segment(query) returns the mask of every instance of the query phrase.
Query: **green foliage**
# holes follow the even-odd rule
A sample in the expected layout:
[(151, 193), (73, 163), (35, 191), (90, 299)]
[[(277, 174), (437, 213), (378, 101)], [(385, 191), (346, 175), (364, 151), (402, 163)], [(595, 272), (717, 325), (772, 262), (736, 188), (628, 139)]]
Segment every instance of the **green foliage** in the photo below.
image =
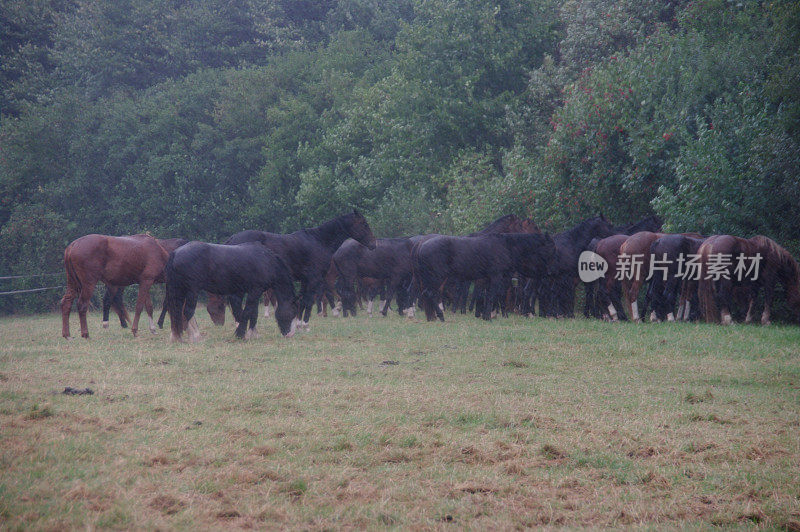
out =
[[(800, 5), (794, 2), (547, 0), (521, 2), (474, 0), (313, 0), (300, 2), (128, 0), (108, 3), (95, 0), (11, 0), (0, 5), (0, 228), (4, 240), (3, 273), (48, 267), (52, 252), (67, 240), (86, 233), (128, 234), (148, 230), (161, 237), (179, 236), (217, 241), (245, 227), (287, 232), (318, 223), (354, 207), (364, 211), (378, 236), (439, 232), (470, 233), (506, 212), (529, 216), (552, 232), (600, 211), (620, 224), (657, 212), (671, 229), (768, 235), (797, 252), (800, 136)], [(35, 250), (25, 241), (24, 219), (52, 230)]]

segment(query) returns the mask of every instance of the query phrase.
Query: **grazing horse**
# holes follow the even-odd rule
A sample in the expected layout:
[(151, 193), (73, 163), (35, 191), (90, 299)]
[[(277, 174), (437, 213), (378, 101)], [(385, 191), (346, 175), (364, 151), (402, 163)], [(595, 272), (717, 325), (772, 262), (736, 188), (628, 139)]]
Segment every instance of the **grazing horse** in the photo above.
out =
[(605, 260), (608, 264), (608, 268), (605, 272), (603, 277), (598, 280), (599, 284), (597, 290), (597, 302), (608, 309), (608, 316), (612, 321), (623, 320), (627, 319), (622, 309), (622, 305), (620, 299), (619, 284), (616, 279), (617, 262), (621, 246), (628, 238), (628, 234), (619, 234), (604, 238), (598, 241), (594, 247), (594, 252)]
[(558, 317), (565, 316), (570, 317), (574, 316), (574, 297), (575, 287), (578, 281), (578, 261), (581, 252), (587, 249), (591, 241), (595, 238), (603, 238), (614, 234), (614, 228), (603, 215), (599, 215), (583, 221), (571, 229), (557, 234), (552, 237), (556, 248), (556, 261), (553, 268), (553, 272), (546, 279), (542, 280), (533, 288), (540, 300), (540, 316)]
[[(641, 314), (638, 307), (638, 298), (639, 292), (649, 273), (651, 261), (650, 246), (657, 240), (667, 234), (648, 231), (641, 231), (630, 236), (620, 247), (620, 260), (626, 261), (630, 267), (626, 267), (627, 271), (621, 280), (624, 303), (627, 310), (631, 311), (631, 319), (640, 323), (647, 312), (650, 301), (646, 295)], [(699, 233), (680, 233), (685, 236), (703, 238)], [(655, 319), (655, 313), (650, 317)]]
[(640, 231), (627, 238), (620, 248), (620, 260), (629, 261), (631, 266), (621, 280), (625, 308), (630, 311), (632, 320), (636, 322), (642, 322), (642, 316), (646, 315), (650, 299), (646, 298), (640, 315), (638, 305), (638, 297), (640, 289), (647, 278), (650, 266), (650, 248), (653, 242), (666, 234), (647, 231)]
[[(119, 318), (121, 327), (126, 329), (129, 318), (123, 302), (124, 286), (120, 287), (111, 285), (107, 285), (102, 302), (102, 324), (103, 328), (108, 328), (109, 324), (109, 310), (113, 307)], [(172, 239), (155, 239), (168, 254), (190, 241), (186, 239), (174, 238)], [(163, 328), (163, 324), (167, 310), (165, 304), (162, 304), (162, 310), (157, 322), (160, 329)]]
[(647, 298), (650, 302), (658, 320), (675, 321), (674, 311), (676, 302), (681, 295), (677, 313), (677, 320), (689, 321), (691, 309), (697, 307), (698, 303), (696, 295), (697, 280), (689, 277), (684, 270), (679, 278), (679, 267), (682, 260), (684, 265), (690, 256), (696, 255), (705, 238), (698, 238), (681, 234), (668, 234), (657, 239), (652, 243), (649, 251), (650, 255), (666, 263), (664, 271), (656, 273), (650, 278)]
[(410, 238), (377, 238), (375, 249), (370, 250), (353, 239), (346, 240), (333, 255), (332, 261), (338, 271), (337, 291), (341, 297), (343, 309), (356, 315), (356, 300), (354, 288), (358, 279), (366, 277), (374, 279), (386, 287), (385, 300), (380, 313), (386, 317), (391, 299), (397, 294), (399, 310), (401, 314), (405, 306), (405, 291), (401, 288), (409, 284), (412, 272), (411, 259), (412, 242)]
[(64, 253), (64, 261), (67, 278), (67, 290), (61, 301), (62, 323), (62, 335), (66, 338), (70, 338), (69, 319), (72, 303), (76, 297), (82, 337), (88, 338), (87, 312), (90, 299), (97, 283), (102, 282), (108, 285), (121, 287), (139, 283), (139, 289), (131, 331), (137, 337), (139, 317), (144, 307), (150, 319), (150, 331), (155, 333), (149, 288), (156, 282), (164, 282), (163, 271), (168, 257), (167, 253), (151, 235), (138, 235), (118, 237), (95, 234), (91, 234), (79, 238), (68, 245)]
[[(749, 303), (745, 323), (752, 321), (753, 305), (759, 289), (764, 288), (764, 309), (760, 320), (763, 325), (769, 325), (776, 281), (780, 281), (784, 286), (789, 306), (796, 314), (800, 314), (800, 268), (789, 252), (767, 237), (761, 235), (746, 239), (729, 235), (715, 235), (708, 238), (700, 247), (698, 251), (702, 268), (698, 289), (698, 294), (705, 321), (732, 324), (731, 309), (732, 294), (735, 288), (746, 289), (749, 295)], [(748, 268), (747, 261), (752, 261), (759, 256), (757, 274), (748, 272), (739, 279), (738, 268), (740, 257)], [(727, 264), (721, 260), (724, 256), (728, 258)]]
[(429, 239), (420, 245), (413, 262), (415, 276), (420, 284), (422, 304), (429, 322), (437, 317), (444, 322), (441, 304), (441, 291), (448, 279), (453, 278), (462, 281), (471, 281), (488, 278), (489, 282), (482, 307), (484, 319), (490, 319), (493, 303), (501, 294), (505, 285), (515, 271), (529, 277), (539, 278), (549, 273), (556, 248), (548, 234), (514, 234), (503, 233), (471, 237), (437, 236)]
[[(619, 319), (625, 320), (626, 318), (620, 303), (619, 290), (619, 285), (614, 277), (615, 273), (617, 255), (619, 254), (619, 248), (624, 239), (617, 238), (618, 235), (628, 236), (641, 231), (660, 232), (664, 221), (656, 215), (652, 215), (630, 224), (614, 227), (615, 235), (607, 238), (617, 239), (612, 242), (607, 242), (600, 246), (602, 253), (597, 251), (601, 239), (593, 239), (587, 249), (600, 255), (608, 262), (609, 267), (604, 278), (590, 283), (584, 283), (585, 293), (585, 302), (584, 313), (585, 317), (607, 317), (615, 321)], [(600, 293), (604, 282), (606, 294)], [(608, 308), (609, 312), (607, 315), (603, 309)], [(615, 307), (611, 300), (612, 296), (615, 300)]]
[[(333, 254), (346, 239), (352, 238), (370, 249), (376, 249), (376, 240), (366, 220), (361, 214), (355, 211), (338, 217), (313, 228), (304, 229), (288, 234), (280, 234), (251, 230), (235, 233), (224, 244), (236, 244), (254, 241), (259, 242), (272, 251), (284, 261), (291, 271), (293, 278), (301, 283), (299, 317), (304, 327), (308, 328), (308, 322), (313, 305), (318, 295), (325, 290), (325, 279)], [(210, 295), (209, 304), (215, 303)]]
[[(198, 293), (201, 289), (220, 296), (227, 296), (238, 325), (235, 333), (238, 338), (254, 338), (258, 312), (258, 304), (262, 294), (269, 288), (277, 299), (275, 318), (281, 333), (287, 337), (293, 336), (297, 325), (294, 287), (291, 275), (285, 263), (274, 253), (258, 243), (252, 242), (235, 245), (224, 245), (193, 241), (179, 248), (171, 254), (166, 265), (167, 301), (171, 324), (171, 341), (180, 341), (183, 330), (188, 327), (191, 341), (198, 341), (199, 333), (194, 316)], [(242, 304), (246, 295), (246, 302), (243, 309)]]

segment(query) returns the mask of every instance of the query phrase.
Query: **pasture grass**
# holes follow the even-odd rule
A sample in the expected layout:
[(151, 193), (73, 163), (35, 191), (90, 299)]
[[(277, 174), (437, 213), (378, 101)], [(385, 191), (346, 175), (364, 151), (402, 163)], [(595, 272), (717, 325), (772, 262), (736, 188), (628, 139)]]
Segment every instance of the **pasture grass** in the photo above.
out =
[[(216, 329), (203, 309), (197, 313), (204, 338), (199, 344), (169, 344), (167, 330), (134, 338), (116, 324), (101, 330), (98, 313), (90, 314), (90, 340), (62, 340), (58, 315), (0, 318), (0, 525), (6, 529), (110, 528), (114, 529), (345, 528), (516, 528), (536, 526), (601, 527), (747, 527), (800, 529), (800, 328), (687, 324), (614, 324), (583, 320), (501, 319), (490, 322), (448, 314), (446, 323), (427, 323), (398, 317), (311, 318), (312, 330), (288, 341), (279, 336), (274, 320), (259, 319), (260, 338), (246, 342), (234, 340), (231, 325)], [(62, 395), (66, 386), (93, 389), (94, 395)]]

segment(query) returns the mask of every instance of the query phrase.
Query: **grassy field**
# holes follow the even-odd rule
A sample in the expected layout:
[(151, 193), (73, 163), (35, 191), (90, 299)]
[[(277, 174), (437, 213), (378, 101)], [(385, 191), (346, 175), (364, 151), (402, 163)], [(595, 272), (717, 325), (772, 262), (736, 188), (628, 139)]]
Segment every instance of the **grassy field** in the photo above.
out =
[[(390, 318), (312, 318), (312, 330), (290, 340), (280, 338), (273, 320), (259, 322), (260, 338), (247, 342), (233, 340), (232, 325), (214, 329), (204, 309), (198, 313), (204, 340), (198, 344), (169, 345), (167, 330), (135, 339), (116, 325), (103, 331), (98, 314), (90, 315), (90, 341), (61, 339), (60, 318), (54, 315), (0, 319), (0, 525), (7, 529), (122, 528), (226, 529), (231, 528), (514, 528), (545, 525), (584, 526), (706, 527), (712, 525), (800, 529), (800, 327), (611, 324), (581, 320), (501, 319), (491, 323), (450, 315), (444, 324)], [(94, 395), (62, 395), (66, 386), (94, 389)]]

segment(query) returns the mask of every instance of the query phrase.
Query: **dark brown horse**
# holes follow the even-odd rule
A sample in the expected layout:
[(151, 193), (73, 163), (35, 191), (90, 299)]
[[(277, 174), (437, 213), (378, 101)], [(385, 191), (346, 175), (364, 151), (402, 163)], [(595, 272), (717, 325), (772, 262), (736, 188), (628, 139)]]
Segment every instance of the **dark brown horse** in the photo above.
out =
[[(727, 324), (732, 323), (731, 306), (734, 288), (747, 289), (749, 302), (745, 323), (752, 321), (753, 306), (759, 289), (764, 288), (764, 308), (761, 318), (762, 325), (769, 325), (775, 285), (779, 280), (785, 289), (789, 306), (796, 314), (800, 314), (800, 268), (789, 252), (767, 237), (761, 235), (746, 239), (729, 235), (714, 235), (706, 240), (699, 248), (700, 261), (702, 265), (698, 291), (702, 312), (706, 321)], [(737, 270), (740, 255), (748, 268), (755, 260), (758, 264), (758, 272), (751, 271), (742, 276)], [(721, 260), (724, 257), (730, 258), (730, 262)]]
[(64, 253), (64, 261), (67, 277), (67, 290), (61, 301), (62, 321), (62, 335), (66, 338), (70, 338), (69, 319), (73, 300), (78, 297), (77, 308), (79, 315), (82, 337), (88, 338), (87, 313), (90, 299), (98, 282), (113, 286), (122, 287), (139, 283), (139, 289), (131, 331), (135, 337), (138, 331), (138, 323), (142, 308), (146, 309), (150, 319), (150, 329), (154, 334), (153, 308), (149, 293), (150, 288), (154, 282), (164, 282), (164, 267), (168, 258), (168, 254), (151, 235), (139, 235), (118, 237), (95, 234), (90, 234), (77, 239), (68, 245)]

